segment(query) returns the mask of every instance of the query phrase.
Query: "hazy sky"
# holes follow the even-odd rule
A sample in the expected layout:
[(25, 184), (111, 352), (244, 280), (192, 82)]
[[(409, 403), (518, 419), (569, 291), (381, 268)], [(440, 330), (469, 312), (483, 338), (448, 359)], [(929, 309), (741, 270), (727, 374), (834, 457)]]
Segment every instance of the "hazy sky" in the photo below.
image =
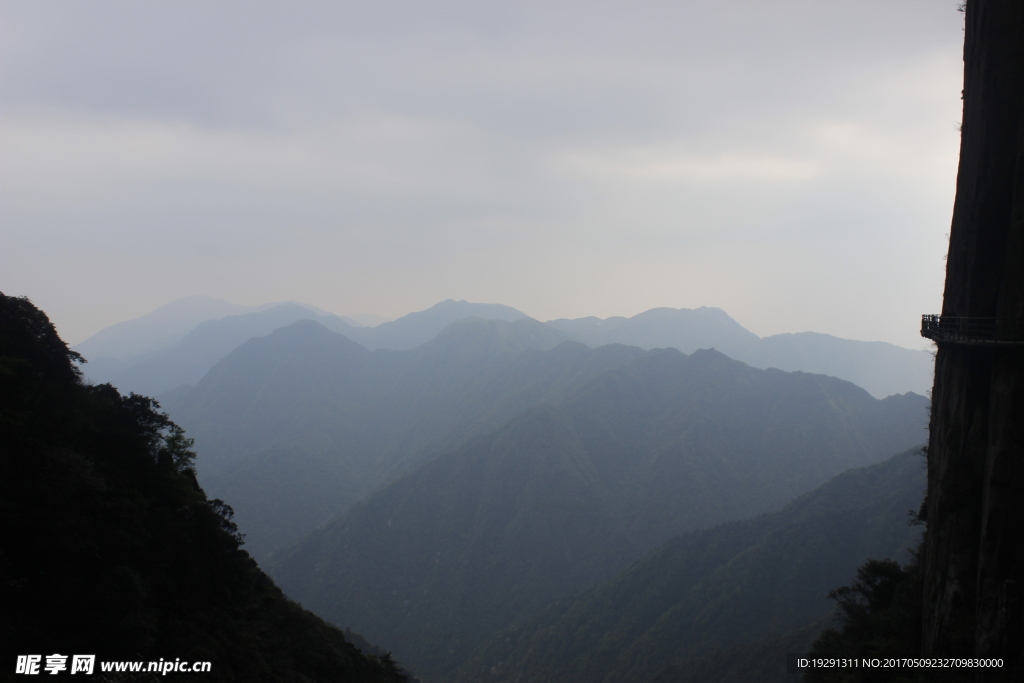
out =
[(451, 298), (510, 304), (537, 318), (632, 315), (652, 307), (719, 306), (759, 335), (809, 330), (921, 348), (919, 314), (939, 311), (959, 141), (962, 23), (956, 0), (558, 1), (432, 1), (0, 0), (0, 291), (27, 296), (49, 313), (69, 343), (183, 296), (201, 293), (245, 304), (297, 299), (340, 314), (400, 315)]

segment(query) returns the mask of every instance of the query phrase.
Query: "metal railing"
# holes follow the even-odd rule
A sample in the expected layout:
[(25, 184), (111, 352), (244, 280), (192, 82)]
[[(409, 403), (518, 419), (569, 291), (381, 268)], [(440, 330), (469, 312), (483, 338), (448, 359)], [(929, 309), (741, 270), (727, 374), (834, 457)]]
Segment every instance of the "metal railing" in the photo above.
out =
[(933, 315), (922, 315), (921, 335), (938, 343), (961, 345), (996, 346), (1015, 345), (1024, 345), (1024, 320), (1013, 318), (960, 317)]

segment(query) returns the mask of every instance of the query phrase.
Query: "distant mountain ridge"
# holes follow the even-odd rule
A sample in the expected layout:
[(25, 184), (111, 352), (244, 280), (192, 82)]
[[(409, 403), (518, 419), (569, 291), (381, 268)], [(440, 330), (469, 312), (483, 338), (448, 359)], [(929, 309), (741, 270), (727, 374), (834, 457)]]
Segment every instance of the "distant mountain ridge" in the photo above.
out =
[[(312, 321), (300, 321), (265, 337), (251, 339), (220, 361), (194, 389), (168, 396), (162, 405), (188, 429), (205, 456), (200, 473), (205, 486), (214, 494), (233, 501), (238, 520), (248, 529), (250, 550), (259, 556), (283, 543), (295, 541), (295, 520), (304, 520), (303, 534), (378, 486), (419, 465), (435, 449), (496, 428), (539, 401), (559, 396), (580, 384), (643, 353), (638, 349), (614, 345), (595, 350), (573, 342), (560, 344), (562, 334), (526, 317), (513, 323), (466, 318), (426, 344), (409, 351), (368, 350)], [(300, 491), (291, 485), (304, 472), (310, 474)]]
[(117, 323), (104, 329), (73, 347), (78, 352), (87, 358), (103, 358), (123, 361), (169, 348), (197, 325), (208, 320), (216, 319), (249, 311), (253, 308), (205, 296), (190, 296), (174, 301), (138, 318)]
[[(430, 678), (449, 676), (471, 660), (474, 651), (514, 623), (522, 624), (581, 588), (595, 586), (671, 537), (776, 509), (848, 467), (865, 465), (922, 440), (926, 398), (899, 390), (881, 401), (837, 376), (855, 377), (879, 397), (888, 385), (906, 387), (928, 353), (810, 333), (759, 338), (719, 309), (653, 309), (632, 318), (537, 321), (508, 306), (449, 301), (371, 329), (291, 303), (202, 322), (167, 348), (135, 359), (118, 370), (117, 383), (129, 390), (160, 394), (165, 409), (196, 438), (202, 484), (213, 495), (231, 501), (255, 558), (272, 560), (273, 570), (290, 592), (322, 615), (366, 633)], [(734, 641), (712, 639), (689, 653), (734, 646)], [(610, 660), (597, 666), (626, 676), (633, 672)], [(515, 668), (499, 656), (495, 672)]]
[(611, 343), (634, 345), (644, 349), (676, 348), (688, 354), (699, 348), (714, 348), (730, 357), (760, 368), (774, 367), (789, 371), (800, 371), (831, 375), (853, 382), (878, 398), (909, 391), (924, 395), (932, 388), (933, 357), (930, 352), (907, 349), (884, 342), (867, 342), (845, 339), (813, 332), (779, 334), (762, 338), (747, 330), (720, 309), (703, 307), (695, 309), (655, 308), (631, 317), (563, 319), (553, 320), (548, 323), (565, 333), (568, 338), (593, 346)]
[(103, 353), (128, 345), (140, 329), (147, 334), (153, 335), (150, 317), (162, 322), (173, 311), (193, 305), (188, 311), (192, 318), (233, 307), (225, 302), (197, 297), (201, 301), (180, 300), (139, 319), (108, 328), (75, 348), (99, 352), (98, 358), (87, 354), (86, 377), (95, 383), (109, 382), (125, 390), (150, 395), (161, 395), (185, 384), (194, 385), (221, 359), (248, 339), (267, 335), (298, 320), (314, 320), (369, 349), (382, 348), (408, 350), (427, 342), (452, 323), (472, 317), (511, 321), (523, 319), (527, 315), (507, 306), (447, 300), (428, 309), (371, 327), (365, 327), (351, 319), (324, 313), (306, 304), (284, 303), (202, 321), (186, 332), (180, 332), (181, 314), (173, 319), (179, 336), (163, 338), (160, 346), (150, 348), (140, 355), (125, 358), (105, 357)]
[(449, 299), (439, 303), (423, 311), (415, 312), (391, 321), (382, 323), (372, 328), (363, 328), (351, 338), (372, 350), (379, 348), (395, 350), (408, 350), (430, 341), (451, 324), (473, 317), (485, 320), (494, 320), (513, 322), (530, 317), (513, 308), (499, 304), (489, 304), (473, 303), (462, 300), (458, 301)]
[[(528, 317), (520, 311), (503, 305), (446, 300), (430, 308), (368, 328), (350, 318), (333, 316), (307, 305), (291, 303), (260, 307), (241, 307), (205, 297), (190, 297), (173, 303), (138, 319), (109, 327), (74, 348), (91, 361), (84, 372), (92, 382), (111, 382), (124, 389), (158, 396), (185, 384), (193, 385), (221, 358), (251, 336), (263, 336), (298, 319), (313, 319), (370, 349), (409, 350), (429, 341), (451, 324), (471, 317), (512, 322)], [(654, 308), (632, 317), (557, 319), (544, 323), (569, 338), (592, 347), (615, 343), (645, 348), (676, 348), (688, 354), (700, 348), (712, 348), (758, 368), (772, 367), (831, 375), (853, 382), (878, 398), (909, 391), (925, 395), (931, 388), (932, 358), (929, 352), (906, 349), (882, 342), (861, 342), (810, 332), (758, 337), (717, 308), (702, 307), (695, 309)], [(277, 327), (262, 323), (278, 318)]]
[[(197, 295), (180, 298), (145, 315), (111, 325), (74, 346), (75, 350), (87, 358), (126, 361), (142, 356), (150, 355), (166, 349), (184, 337), (199, 324), (233, 315), (262, 311), (283, 304), (294, 304), (307, 309), (320, 316), (331, 315), (313, 306), (296, 302), (278, 302), (256, 306), (236, 304), (204, 295)], [(357, 327), (362, 325), (350, 317), (340, 316), (347, 324)]]
[(94, 382), (109, 382), (125, 390), (147, 395), (159, 395), (185, 384), (196, 384), (214, 364), (248, 339), (263, 336), (299, 320), (317, 320), (332, 329), (348, 334), (361, 328), (353, 327), (337, 316), (322, 316), (302, 305), (285, 303), (264, 310), (242, 313), (200, 323), (169, 348), (127, 361), (104, 364), (93, 362), (86, 365), (88, 378)]
[(426, 678), (442, 678), (464, 663), (474, 649), (499, 628), (534, 615), (552, 601), (611, 576), (629, 562), (674, 535), (775, 509), (849, 467), (869, 464), (921, 441), (926, 420), (926, 398), (910, 394), (878, 400), (848, 382), (819, 375), (755, 369), (715, 351), (699, 351), (689, 356), (670, 348), (641, 352), (633, 347), (611, 345), (590, 351), (568, 341), (547, 352), (525, 351), (534, 364), (558, 353), (593, 354), (620, 349), (631, 357), (548, 401), (534, 404), (493, 432), (474, 437), (429, 460), (362, 501), (271, 560), (272, 573), (293, 596), (325, 618), (348, 624), (391, 648)]
[[(390, 648), (429, 678), (450, 675), (491, 637), (584, 587), (596, 586), (671, 536), (774, 510), (850, 466), (866, 465), (921, 440), (927, 400), (905, 392), (879, 401), (849, 382), (823, 375), (751, 367), (754, 363), (826, 365), (846, 374), (886, 367), (891, 345), (856, 342), (810, 333), (759, 339), (719, 309), (656, 309), (632, 318), (540, 322), (505, 306), (448, 301), (373, 329), (291, 303), (201, 323), (173, 345), (121, 372), (120, 380), (153, 394), (153, 386), (180, 387), (164, 396), (164, 408), (190, 432), (202, 454), (200, 477), (210, 494), (230, 500), (256, 558), (272, 558), (273, 571), (294, 597), (340, 624), (352, 626)], [(747, 357), (751, 366), (705, 346)]]
[(565, 333), (568, 338), (593, 346), (615, 343), (637, 346), (646, 350), (656, 348), (675, 348), (688, 354), (701, 348), (708, 349), (713, 348), (733, 358), (742, 360), (741, 355), (749, 355), (761, 338), (744, 328), (721, 309), (708, 307), (693, 309), (675, 309), (662, 307), (651, 309), (629, 318), (624, 317), (564, 319), (551, 320), (547, 323)]

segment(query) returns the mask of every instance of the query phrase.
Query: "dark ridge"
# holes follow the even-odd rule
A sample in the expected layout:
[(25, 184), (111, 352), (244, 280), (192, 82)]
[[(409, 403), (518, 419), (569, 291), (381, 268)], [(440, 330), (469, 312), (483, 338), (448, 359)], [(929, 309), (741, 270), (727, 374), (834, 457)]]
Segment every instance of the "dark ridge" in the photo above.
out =
[[(212, 681), (402, 681), (407, 679), (389, 657), (367, 657), (345, 639), (341, 632), (287, 599), (240, 546), (242, 538), (224, 501), (208, 499), (196, 482), (190, 441), (149, 398), (133, 394), (124, 397), (110, 385), (84, 386), (74, 364), (81, 359), (61, 341), (46, 316), (25, 299), (0, 295), (0, 598), (0, 664), (9, 675), (19, 654), (96, 654), (97, 662), (114, 660), (157, 661), (161, 659), (212, 662)], [(171, 675), (159, 680), (194, 680), (187, 675)]]

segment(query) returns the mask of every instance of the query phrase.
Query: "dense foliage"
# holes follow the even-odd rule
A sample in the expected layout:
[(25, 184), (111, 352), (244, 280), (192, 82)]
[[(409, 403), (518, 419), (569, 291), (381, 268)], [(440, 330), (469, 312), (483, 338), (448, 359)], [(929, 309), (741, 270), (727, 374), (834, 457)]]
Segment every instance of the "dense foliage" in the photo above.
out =
[[(813, 643), (810, 656), (821, 657), (835, 656), (855, 658), (859, 660), (877, 658), (920, 658), (921, 644), (921, 586), (917, 554), (905, 567), (892, 560), (869, 560), (859, 568), (854, 582), (830, 592), (830, 596), (838, 602), (842, 623), (839, 627), (826, 629)], [(941, 671), (929, 671), (927, 677), (915, 669), (858, 667), (841, 669), (809, 669), (803, 679), (806, 683), (908, 683), (927, 680), (950, 680), (949, 674), (944, 678)]]
[(123, 397), (111, 385), (90, 386), (80, 382), (79, 356), (67, 349), (44, 314), (26, 299), (0, 296), (0, 660), (0, 665), (10, 673), (17, 654), (95, 654), (100, 660), (203, 660), (212, 662), (212, 673), (203, 679), (222, 681), (399, 681), (405, 678), (387, 658), (366, 658), (337, 630), (289, 601), (240, 546), (241, 536), (231, 520), (231, 509), (220, 500), (208, 500), (196, 481), (190, 440), (148, 398), (133, 394)]

